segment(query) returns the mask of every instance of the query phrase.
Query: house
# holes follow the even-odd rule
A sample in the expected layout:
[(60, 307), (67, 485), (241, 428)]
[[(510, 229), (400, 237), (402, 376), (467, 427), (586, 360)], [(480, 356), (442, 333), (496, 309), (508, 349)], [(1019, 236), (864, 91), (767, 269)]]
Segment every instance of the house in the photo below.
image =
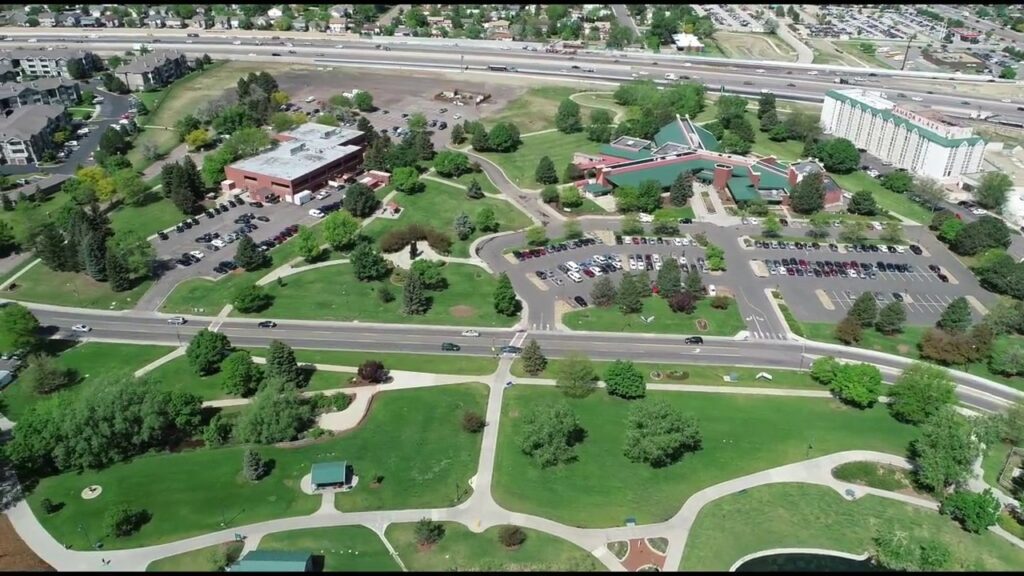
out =
[(305, 19), (301, 18), (297, 18), (292, 21), (291, 29), (294, 31), (307, 31), (308, 27)]
[(18, 77), (18, 71), (9, 63), (0, 63), (0, 82), (14, 82)]
[(16, 12), (10, 15), (8, 19), (8, 24), (14, 26), (27, 26), (28, 15), (23, 12)]
[(400, 26), (395, 28), (394, 32), (394, 36), (398, 36), (407, 37), (413, 36), (413, 30), (404, 26)]
[(19, 108), (0, 120), (0, 156), (6, 164), (23, 165), (39, 162), (46, 152), (54, 149), (53, 134), (69, 124), (70, 117), (63, 105), (37, 105)]
[(62, 26), (69, 27), (78, 27), (80, 23), (81, 19), (81, 15), (77, 13), (71, 12), (61, 14), (60, 19), (59, 19)]
[(53, 50), (22, 50), (0, 51), (0, 64), (5, 64), (19, 70), (22, 76), (41, 77), (69, 77), (68, 64), (72, 61), (79, 61), (87, 75), (102, 68), (102, 60), (92, 52), (84, 50), (60, 49)]
[(805, 177), (814, 173), (823, 173), (823, 185), (825, 193), (824, 206), (827, 209), (842, 206), (843, 202), (843, 191), (839, 185), (826, 173), (822, 165), (814, 160), (804, 160), (790, 165), (789, 178), (791, 186), (794, 186)]
[(367, 35), (380, 34), (381, 30), (378, 24), (374, 23), (367, 23), (362, 26), (361, 31), (362, 34)]
[(354, 5), (335, 5), (330, 8), (330, 15), (335, 18), (346, 18), (351, 15)]
[(209, 21), (205, 15), (195, 14), (189, 21), (189, 28), (203, 30), (209, 28)]
[(165, 24), (165, 21), (163, 16), (156, 14), (149, 16), (143, 20), (144, 26), (151, 28), (163, 28)]
[(347, 29), (348, 25), (348, 21), (346, 17), (331, 17), (328, 23), (328, 31), (332, 33), (344, 33)]
[(309, 572), (313, 570), (313, 558), (310, 553), (298, 552), (261, 550), (252, 550), (243, 556), (239, 561), (228, 568), (229, 572)]
[(261, 28), (267, 28), (271, 26), (273, 22), (269, 17), (263, 16), (257, 16), (256, 18), (251, 20), (254, 27)]
[(155, 6), (151, 6), (148, 10), (148, 15), (152, 16), (157, 15), (163, 16), (168, 14), (170, 9), (165, 5), (159, 5)]
[(185, 23), (184, 19), (174, 16), (165, 18), (165, 26), (168, 28), (180, 29), (184, 27)]
[(184, 53), (174, 50), (162, 50), (140, 56), (131, 62), (118, 67), (113, 73), (122, 78), (131, 91), (138, 91), (162, 87), (185, 75), (189, 70), (187, 58)]
[(214, 16), (214, 28), (220, 30), (224, 30), (231, 29), (231, 19), (225, 16)]
[(99, 24), (108, 28), (113, 28), (120, 27), (122, 23), (118, 16), (113, 14), (105, 14), (99, 18)]
[(231, 16), (229, 22), (231, 29), (237, 29), (241, 28), (242, 17), (237, 16)]
[(673, 34), (672, 39), (677, 51), (694, 52), (703, 52), (704, 48), (704, 44), (694, 35), (685, 33), (681, 33), (677, 34)]
[(86, 12), (90, 15), (97, 18), (103, 15), (104, 11), (104, 7), (100, 5), (90, 5), (86, 8)]
[(273, 7), (267, 11), (266, 15), (270, 18), (274, 20), (280, 18), (283, 14), (282, 10), (277, 7)]
[(0, 113), (12, 109), (43, 104), (53, 105), (74, 106), (81, 98), (81, 91), (79, 83), (66, 78), (56, 77), (49, 77), (22, 83), (14, 82), (6, 82), (0, 85)]
[(51, 12), (40, 12), (36, 18), (38, 19), (40, 27), (53, 27), (57, 26), (58, 20), (57, 16)]
[(90, 16), (82, 16), (79, 21), (79, 25), (82, 27), (96, 27), (102, 25), (98, 17)]

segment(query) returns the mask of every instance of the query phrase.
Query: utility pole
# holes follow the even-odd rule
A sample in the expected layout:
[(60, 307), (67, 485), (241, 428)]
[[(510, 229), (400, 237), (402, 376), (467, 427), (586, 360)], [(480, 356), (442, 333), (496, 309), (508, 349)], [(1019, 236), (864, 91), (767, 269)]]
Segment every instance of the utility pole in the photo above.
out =
[(908, 58), (909, 50), (911, 46), (911, 42), (916, 38), (916, 33), (910, 33), (912, 34), (908, 37), (908, 41), (900, 71), (903, 71), (906, 66)]

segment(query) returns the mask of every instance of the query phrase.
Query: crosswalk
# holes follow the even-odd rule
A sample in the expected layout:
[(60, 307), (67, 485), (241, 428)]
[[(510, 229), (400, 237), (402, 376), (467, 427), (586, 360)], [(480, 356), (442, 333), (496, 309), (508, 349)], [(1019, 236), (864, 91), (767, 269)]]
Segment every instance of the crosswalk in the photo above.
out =
[(764, 340), (787, 340), (786, 334), (767, 331), (763, 331), (754, 329), (749, 329), (748, 331), (751, 339)]

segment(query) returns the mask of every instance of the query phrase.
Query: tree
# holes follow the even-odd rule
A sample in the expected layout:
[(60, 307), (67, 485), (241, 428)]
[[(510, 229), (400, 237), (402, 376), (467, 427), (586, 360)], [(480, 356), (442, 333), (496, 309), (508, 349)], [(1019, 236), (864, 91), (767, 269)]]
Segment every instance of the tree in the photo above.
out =
[(643, 398), (646, 393), (646, 383), (644, 375), (631, 361), (616, 360), (606, 368), (603, 379), (609, 395), (616, 396), (627, 399)]
[(829, 231), (833, 217), (829, 214), (825, 212), (818, 212), (810, 216), (808, 223), (810, 229), (808, 232), (808, 236), (819, 239), (827, 238), (829, 235)]
[(644, 228), (636, 215), (627, 215), (621, 219), (621, 234), (626, 235), (639, 235), (644, 233)]
[(878, 312), (878, 306), (873, 294), (870, 292), (862, 292), (853, 303), (847, 315), (853, 318), (859, 323), (861, 327), (867, 327), (871, 326), (875, 323)]
[(958, 489), (944, 499), (940, 507), (940, 513), (947, 515), (960, 524), (964, 530), (978, 535), (987, 528), (996, 524), (1002, 507), (1001, 503), (995, 496), (990, 488), (986, 488), (984, 492), (978, 493), (962, 489)]
[(882, 383), (881, 374), (878, 368), (870, 364), (860, 363), (856, 364), (842, 364), (835, 369), (829, 387), (834, 396), (844, 403), (861, 409), (871, 407), (876, 403), (881, 391)]
[(147, 511), (134, 508), (124, 503), (115, 505), (113, 508), (108, 509), (104, 516), (104, 529), (108, 535), (119, 538), (129, 536), (138, 530), (149, 521), (150, 515)]
[(1019, 376), (1024, 375), (1024, 347), (1018, 341), (1004, 338), (996, 340), (993, 346), (988, 362), (989, 369), (995, 373), (1010, 376)]
[(667, 258), (664, 262), (662, 268), (658, 271), (656, 281), (660, 296), (666, 299), (670, 299), (682, 290), (682, 284), (678, 262), (673, 258)]
[(766, 114), (776, 112), (776, 98), (774, 94), (770, 92), (766, 92), (761, 94), (758, 101), (758, 109), (757, 116), (759, 120), (763, 119)]
[(430, 297), (426, 294), (421, 275), (413, 273), (408, 276), (403, 289), (403, 314), (410, 315), (420, 315), (424, 314), (429, 310), (431, 302)]
[(542, 373), (546, 368), (548, 362), (536, 340), (532, 338), (523, 350), (521, 357), (522, 365), (525, 372), (532, 376), (536, 376)]
[(950, 246), (953, 251), (960, 255), (971, 256), (982, 252), (990, 248), (1007, 248), (1010, 243), (1010, 231), (1002, 220), (993, 216), (985, 215), (975, 221), (965, 224), (956, 235)]
[(559, 199), (560, 205), (564, 208), (570, 209), (577, 208), (583, 205), (583, 198), (578, 188), (574, 186), (572, 186), (561, 192)]
[(898, 244), (903, 242), (903, 229), (901, 224), (896, 221), (888, 221), (883, 224), (883, 230), (880, 236), (881, 239), (892, 244)]
[(475, 228), (469, 217), (465, 212), (461, 212), (456, 218), (454, 222), (454, 230), (459, 240), (466, 240), (474, 233)]
[(492, 151), (504, 153), (513, 151), (517, 149), (521, 143), (519, 130), (515, 125), (507, 122), (498, 122), (487, 135), (487, 148)]
[(324, 256), (324, 252), (321, 246), (321, 243), (317, 235), (311, 228), (303, 226), (299, 232), (296, 239), (298, 246), (298, 254), (308, 263), (312, 263), (318, 261)]
[(455, 124), (452, 128), (450, 135), (451, 143), (457, 146), (462, 145), (465, 141), (466, 137), (464, 127), (460, 124)]
[(7, 353), (13, 353), (24, 350), (30, 351), (36, 349), (40, 341), (40, 337), (38, 333), (40, 326), (38, 321), (31, 311), (19, 303), (9, 303), (0, 309), (0, 351)]
[(693, 194), (693, 176), (691, 172), (687, 171), (682, 171), (675, 179), (669, 190), (669, 200), (672, 205), (678, 207), (685, 206)]
[(973, 464), (980, 453), (980, 447), (974, 436), (974, 431), (969, 420), (955, 411), (952, 407), (944, 407), (922, 423), (920, 437), (911, 443), (911, 455), (916, 464), (913, 474), (920, 485), (937, 494), (941, 493), (951, 486), (963, 484), (970, 476)]
[(376, 109), (374, 105), (373, 98), (371, 94), (365, 91), (358, 91), (352, 98), (353, 105), (361, 112), (371, 112)]
[(83, 265), (85, 273), (93, 279), (102, 282), (107, 281), (106, 260), (107, 251), (106, 248), (105, 236), (101, 231), (85, 231), (85, 236), (80, 246)]
[(527, 533), (517, 526), (505, 525), (500, 528), (498, 534), (499, 541), (505, 548), (514, 549), (519, 547), (527, 540)]
[(486, 424), (485, 418), (475, 411), (471, 410), (463, 411), (462, 422), (462, 426), (463, 430), (469, 433), (479, 433), (485, 428)]
[(268, 376), (262, 388), (255, 396), (248, 408), (238, 420), (236, 430), (238, 438), (241, 442), (260, 444), (270, 444), (294, 440), (308, 426), (312, 416), (310, 405), (302, 400), (293, 385)]
[(826, 170), (832, 172), (840, 174), (847, 174), (857, 169), (860, 159), (860, 153), (852, 142), (844, 138), (833, 138), (819, 144), (816, 149), (818, 156)]
[(423, 183), (419, 179), (419, 175), (415, 168), (409, 167), (401, 167), (394, 170), (391, 181), (399, 192), (406, 194), (416, 194), (422, 192), (425, 187)]
[(484, 198), (485, 195), (480, 184), (475, 177), (473, 178), (467, 187), (466, 196), (471, 199), (479, 199)]
[(422, 518), (415, 524), (415, 536), (417, 544), (423, 547), (428, 547), (432, 546), (441, 540), (445, 534), (445, 526), (439, 522), (435, 522), (427, 518)]
[(885, 188), (897, 194), (905, 194), (911, 191), (914, 185), (914, 181), (913, 177), (909, 172), (901, 170), (896, 170), (883, 176), (880, 181), (881, 185)]
[(879, 208), (871, 192), (867, 190), (861, 190), (854, 193), (851, 198), (847, 207), (847, 211), (852, 214), (871, 216), (878, 214)]
[(521, 310), (521, 302), (517, 297), (511, 282), (507, 274), (503, 272), (500, 274), (494, 295), (494, 307), (496, 312), (504, 316), (512, 317), (519, 314)]
[(862, 334), (862, 327), (855, 317), (848, 314), (845, 318), (836, 325), (834, 332), (834, 336), (841, 342), (847, 345), (851, 345), (859, 342)]
[(206, 129), (201, 128), (193, 131), (187, 134), (184, 141), (190, 150), (199, 150), (209, 145), (213, 141)]
[(829, 356), (820, 357), (812, 362), (810, 369), (810, 375), (813, 380), (823, 385), (830, 386), (835, 379), (838, 371), (842, 365), (833, 357)]
[(767, 237), (773, 237), (771, 238), (780, 237), (782, 228), (779, 218), (772, 213), (765, 217), (762, 224), (762, 234)]
[(810, 214), (820, 211), (824, 206), (824, 189), (823, 176), (821, 172), (814, 172), (803, 177), (792, 189), (790, 196), (790, 205), (796, 213), (805, 214)]
[(874, 326), (877, 331), (885, 335), (891, 335), (899, 333), (903, 331), (903, 325), (906, 320), (906, 312), (903, 303), (898, 301), (893, 301), (881, 308)]
[(356, 278), (363, 282), (367, 282), (379, 280), (385, 278), (388, 274), (390, 270), (389, 264), (372, 244), (368, 243), (362, 243), (352, 250), (350, 254), (350, 260), (353, 272)]
[(253, 240), (247, 234), (243, 234), (238, 243), (235, 259), (236, 263), (245, 270), (256, 270), (266, 265), (269, 259), (265, 253), (260, 251)]
[(963, 334), (970, 328), (972, 320), (969, 305), (965, 297), (958, 297), (950, 302), (945, 309), (936, 323), (936, 327), (952, 334)]
[(617, 291), (609, 275), (604, 275), (595, 282), (590, 294), (593, 304), (599, 307), (609, 307), (615, 303)]
[(382, 383), (387, 381), (389, 376), (389, 370), (387, 370), (382, 362), (375, 360), (365, 360), (359, 367), (357, 371), (358, 377), (365, 382), (370, 383)]
[(243, 313), (253, 313), (262, 311), (269, 307), (272, 303), (274, 298), (260, 286), (254, 284), (250, 284), (245, 286), (241, 286), (234, 294), (232, 302), (235, 309)]
[(532, 458), (542, 469), (575, 461), (575, 446), (581, 442), (585, 436), (585, 432), (581, 425), (577, 416), (565, 401), (538, 406), (523, 416), (523, 424), (518, 439), (519, 446), (523, 453)]
[(699, 273), (696, 269), (691, 268), (687, 274), (684, 283), (684, 290), (691, 293), (695, 298), (699, 299), (704, 292), (704, 286)]
[(912, 197), (918, 200), (929, 207), (933, 211), (941, 206), (948, 196), (948, 192), (944, 186), (936, 180), (929, 177), (920, 177), (915, 179), (911, 191)]
[(595, 386), (597, 377), (591, 362), (587, 357), (577, 353), (573, 353), (564, 359), (556, 374), (556, 386), (569, 398), (583, 398), (590, 394)]
[(355, 183), (348, 187), (343, 203), (344, 209), (357, 218), (364, 218), (371, 215), (379, 207), (379, 201), (369, 187), (361, 183)]
[(269, 467), (260, 454), (256, 451), (250, 448), (245, 450), (243, 454), (243, 474), (246, 479), (251, 482), (256, 482), (265, 477), (269, 470)]
[(580, 106), (570, 98), (566, 98), (561, 101), (555, 116), (555, 125), (558, 130), (563, 133), (568, 134), (579, 132), (582, 130), (582, 122), (580, 112)]
[(47, 395), (65, 388), (75, 383), (78, 377), (77, 373), (72, 369), (66, 368), (57, 362), (53, 357), (43, 354), (34, 354), (28, 357), (28, 367), (19, 375), (18, 379), (22, 386), (26, 387), (38, 395)]
[(549, 156), (545, 156), (540, 157), (535, 173), (535, 180), (541, 184), (554, 184), (558, 183), (558, 177), (555, 166)]
[(539, 226), (534, 226), (526, 230), (525, 238), (527, 243), (532, 246), (542, 246), (548, 243), (548, 239), (544, 228)]
[(680, 412), (663, 400), (657, 400), (637, 404), (631, 407), (626, 424), (626, 433), (623, 453), (630, 462), (647, 464), (654, 468), (661, 468), (675, 463), (687, 453), (700, 450), (702, 441), (702, 436), (696, 419), (691, 415)]
[(983, 207), (1000, 213), (1007, 199), (1008, 194), (1013, 187), (1013, 183), (1009, 175), (1004, 172), (994, 171), (987, 173), (983, 176), (979, 186), (975, 193), (975, 200)]
[(444, 177), (450, 177), (455, 178), (472, 171), (470, 165), (468, 157), (463, 153), (451, 151), (441, 151), (434, 158), (434, 167), (438, 174)]
[(273, 379), (294, 387), (299, 387), (304, 384), (305, 379), (302, 371), (297, 362), (294, 352), (290, 346), (278, 340), (273, 340), (270, 344), (267, 352), (266, 373), (267, 380)]
[(999, 77), (1001, 79), (1006, 79), (1011, 80), (1016, 79), (1017, 73), (1015, 68), (1011, 66), (1005, 66), (1000, 70)]
[(498, 224), (494, 210), (490, 206), (486, 206), (477, 213), (475, 227), (483, 233), (490, 233), (498, 231)]
[(563, 229), (565, 239), (579, 239), (583, 237), (583, 233), (582, 228), (579, 222), (575, 220), (566, 221)]
[(949, 375), (944, 369), (928, 364), (917, 362), (902, 372), (888, 395), (890, 399), (889, 406), (890, 413), (898, 420), (911, 424), (918, 425), (945, 408), (956, 404), (955, 387)]
[(263, 378), (263, 370), (252, 361), (250, 354), (246, 351), (239, 350), (231, 353), (222, 363), (223, 381), (224, 391), (231, 395), (245, 397), (249, 397), (256, 393)]
[(191, 367), (200, 376), (205, 376), (216, 372), (220, 367), (221, 363), (227, 356), (232, 348), (227, 336), (219, 332), (213, 332), (204, 328), (197, 332), (188, 345), (186, 352), (186, 356)]
[(322, 227), (322, 231), (324, 239), (333, 250), (343, 251), (351, 248), (355, 243), (358, 237), (360, 226), (359, 221), (346, 211), (337, 211), (330, 214), (325, 218)]
[(693, 292), (685, 290), (676, 294), (667, 300), (671, 310), (677, 313), (691, 314), (696, 310), (697, 299)]
[(643, 284), (641, 277), (632, 273), (623, 273), (616, 297), (616, 303), (620, 311), (624, 314), (633, 314), (638, 313), (642, 310), (643, 306), (642, 298), (650, 292), (649, 287)]

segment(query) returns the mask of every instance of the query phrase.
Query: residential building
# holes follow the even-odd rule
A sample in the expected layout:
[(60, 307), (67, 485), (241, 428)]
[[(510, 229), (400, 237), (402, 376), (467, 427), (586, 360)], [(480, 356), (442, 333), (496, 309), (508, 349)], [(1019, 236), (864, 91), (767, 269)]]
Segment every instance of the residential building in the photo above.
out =
[(144, 26), (151, 28), (163, 28), (165, 24), (165, 20), (164, 17), (158, 14), (153, 14), (145, 18), (143, 21)]
[(241, 26), (242, 18), (238, 16), (231, 16), (230, 19), (230, 29), (239, 29)]
[(104, 7), (100, 5), (90, 5), (86, 8), (86, 12), (90, 15), (97, 18), (103, 15), (104, 11)]
[(185, 23), (184, 19), (174, 16), (170, 17), (167, 17), (164, 22), (167, 28), (172, 28), (179, 29), (184, 27)]
[(828, 90), (822, 109), (820, 120), (824, 134), (849, 139), (855, 146), (887, 163), (917, 175), (926, 176), (942, 181), (955, 181), (959, 175), (980, 172), (984, 158), (985, 143), (970, 127), (957, 125), (946, 119), (924, 110), (917, 111), (897, 105), (884, 97), (883, 93), (858, 89)]
[(36, 17), (39, 21), (39, 27), (53, 27), (57, 26), (58, 22), (58, 16), (51, 12), (41, 12)]
[(694, 34), (680, 33), (678, 34), (673, 34), (672, 39), (677, 51), (694, 52), (703, 52), (705, 46)]
[(290, 202), (294, 194), (307, 190), (314, 191), (324, 186), (330, 180), (346, 180), (354, 176), (361, 167), (366, 135), (356, 130), (306, 123), (290, 131), (279, 134), (274, 138), (280, 143), (276, 148), (227, 166), (225, 170), (226, 182), (237, 188), (248, 192), (253, 199), (261, 201), (274, 194)]
[(101, 25), (99, 18), (92, 16), (82, 16), (79, 21), (79, 27), (96, 27)]
[(214, 27), (219, 30), (226, 30), (232, 28), (232, 19), (226, 16), (214, 16)]
[(274, 19), (280, 18), (283, 14), (282, 10), (277, 7), (273, 7), (268, 10), (266, 14), (269, 18)]
[(81, 91), (79, 83), (65, 78), (51, 77), (23, 83), (12, 82), (0, 84), (0, 112), (12, 109), (42, 104), (54, 105), (73, 106), (81, 100)]
[(56, 49), (54, 50), (18, 50), (0, 51), (0, 64), (6, 64), (20, 71), (23, 77), (70, 77), (68, 70), (68, 63), (76, 60), (80, 62), (88, 75), (102, 68), (102, 60), (92, 52), (79, 49)]
[(297, 18), (292, 21), (291, 27), (293, 31), (307, 31), (308, 27), (305, 19), (301, 18)]
[(81, 15), (77, 13), (71, 12), (67, 12), (69, 13), (64, 13), (59, 17), (59, 21), (62, 26), (69, 27), (78, 27), (80, 23), (81, 19)]
[(123, 24), (120, 19), (117, 15), (111, 14), (105, 14), (100, 17), (100, 23), (104, 26), (110, 28), (114, 28), (119, 27)]
[(346, 17), (331, 17), (328, 23), (328, 31), (332, 33), (342, 33), (346, 31), (348, 25), (348, 21)]
[(165, 86), (189, 72), (187, 56), (178, 50), (164, 50), (138, 56), (132, 61), (117, 68), (114, 73), (123, 79), (130, 90), (138, 91)]
[(348, 17), (352, 12), (354, 5), (336, 5), (331, 7), (330, 12), (330, 16), (337, 18)]
[(55, 132), (68, 125), (70, 118), (63, 106), (43, 104), (18, 108), (7, 117), (0, 119), (0, 155), (6, 164), (24, 165), (39, 162), (47, 151), (55, 146), (52, 137)]
[(199, 14), (195, 14), (189, 21), (189, 27), (195, 29), (203, 30), (208, 29), (210, 25), (209, 21), (205, 15)]

